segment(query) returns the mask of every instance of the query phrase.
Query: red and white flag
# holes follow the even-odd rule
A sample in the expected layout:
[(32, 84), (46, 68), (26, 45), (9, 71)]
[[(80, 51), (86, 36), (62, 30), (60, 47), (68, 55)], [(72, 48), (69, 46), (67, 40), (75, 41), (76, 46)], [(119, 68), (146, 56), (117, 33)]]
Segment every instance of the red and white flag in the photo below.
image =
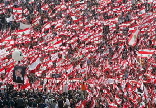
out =
[(35, 2), (34, 0), (29, 0), (30, 5), (31, 4)]
[(132, 46), (135, 46), (137, 42), (137, 36), (139, 32), (138, 28), (135, 30), (134, 30), (130, 37), (128, 41), (128, 44)]
[(60, 40), (54, 43), (54, 47), (60, 47), (58, 46), (62, 45), (62, 40)]
[(31, 30), (28, 28), (20, 30), (19, 30), (15, 33), (18, 35), (30, 35)]
[(17, 15), (22, 14), (22, 8), (13, 8), (13, 14), (19, 14)]
[(47, 23), (43, 26), (42, 31), (43, 32), (49, 29), (50, 29), (51, 25), (51, 23), (49, 22)]
[(31, 25), (29, 24), (25, 24), (20, 22), (20, 29), (27, 29), (31, 27)]
[(26, 7), (23, 11), (24, 14), (27, 15), (29, 14), (29, 11)]
[(41, 10), (48, 10), (49, 8), (48, 4), (45, 4), (41, 6)]
[(137, 56), (143, 58), (147, 58), (152, 56), (156, 51), (156, 50), (152, 49), (143, 49), (141, 50), (140, 50), (137, 52)]
[(73, 65), (69, 65), (67, 68), (67, 72), (68, 74), (72, 72), (73, 70)]
[(42, 16), (37, 16), (32, 22), (33, 27), (34, 26), (39, 25), (39, 24), (41, 17)]
[(34, 62), (30, 65), (28, 66), (28, 70), (32, 70), (36, 69), (37, 66), (41, 63), (40, 58), (37, 58), (35, 62)]

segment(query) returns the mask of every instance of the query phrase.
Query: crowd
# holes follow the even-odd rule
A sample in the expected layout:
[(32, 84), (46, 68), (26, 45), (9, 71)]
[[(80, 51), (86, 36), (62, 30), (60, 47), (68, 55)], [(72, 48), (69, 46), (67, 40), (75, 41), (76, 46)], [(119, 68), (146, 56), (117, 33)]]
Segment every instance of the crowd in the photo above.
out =
[[(75, 108), (77, 103), (84, 99), (84, 97), (81, 91), (70, 91), (67, 93), (65, 93), (65, 92), (61, 94), (56, 92), (51, 94), (44, 92), (47, 90), (38, 91), (40, 90), (24, 90), (18, 91), (14, 90), (11, 88), (8, 89), (4, 89), (6, 90), (4, 92), (0, 94), (0, 107), (3, 108), (66, 108), (70, 107), (71, 108)], [(11, 87), (11, 85), (7, 85), (9, 86)], [(89, 107), (89, 104), (88, 105)]]
[[(156, 43), (155, 39), (156, 33), (156, 4), (154, 0), (0, 0), (0, 71), (1, 89), (6, 88), (6, 84), (12, 84), (17, 91), (8, 91), (1, 94), (1, 102), (8, 99), (7, 103), (3, 102), (3, 105), (11, 105), (11, 100), (14, 106), (18, 107), (18, 99), (21, 104), (21, 97), (26, 102), (30, 104), (26, 106), (33, 107), (41, 106), (40, 107), (52, 106), (47, 101), (47, 99), (53, 99), (52, 103), (58, 103), (59, 107), (59, 99), (69, 104), (71, 108), (84, 108), (101, 108), (105, 107), (116, 108), (145, 108), (147, 107), (152, 108), (156, 107), (156, 56), (155, 52), (148, 56), (139, 55), (138, 53), (144, 53), (144, 48), (150, 54), (155, 49)], [(26, 71), (25, 79), (25, 83), (19, 87), (20, 86), (12, 81), (12, 72), (16, 64), (28, 67)], [(20, 49), (25, 57), (19, 62), (12, 59), (11, 55), (15, 48)], [(63, 94), (63, 87), (67, 84), (69, 90), (71, 90), (72, 98), (69, 98), (71, 94)], [(31, 89), (42, 89), (46, 89), (45, 93), (41, 93), (36, 91), (31, 91)], [(130, 44), (131, 35), (134, 39), (134, 45)], [(51, 76), (57, 74), (61, 75), (58, 79)], [(80, 88), (83, 81), (85, 83), (85, 87)], [(29, 90), (27, 91), (16, 92), (24, 89)], [(75, 96), (79, 95), (82, 99)], [(10, 94), (12, 98), (8, 98)], [(81, 94), (77, 91), (80, 90)], [(32, 101), (28, 100), (32, 98)]]

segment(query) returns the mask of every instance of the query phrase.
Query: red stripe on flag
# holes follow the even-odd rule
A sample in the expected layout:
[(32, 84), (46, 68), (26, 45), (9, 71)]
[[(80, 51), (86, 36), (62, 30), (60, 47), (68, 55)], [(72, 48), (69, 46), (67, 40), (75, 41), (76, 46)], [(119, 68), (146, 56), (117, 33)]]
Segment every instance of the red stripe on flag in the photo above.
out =
[(154, 54), (154, 52), (142, 51), (138, 51), (139, 54)]

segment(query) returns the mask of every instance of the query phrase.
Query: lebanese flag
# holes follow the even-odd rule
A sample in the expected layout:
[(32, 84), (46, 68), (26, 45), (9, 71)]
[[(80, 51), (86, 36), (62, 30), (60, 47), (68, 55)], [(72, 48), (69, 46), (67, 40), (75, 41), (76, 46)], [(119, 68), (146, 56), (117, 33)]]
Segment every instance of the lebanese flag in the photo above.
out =
[(5, 10), (4, 9), (0, 9), (0, 14), (6, 13), (5, 12)]
[(76, 43), (77, 39), (78, 40), (77, 36), (73, 36), (75, 37), (71, 37), (73, 38), (66, 43), (68, 43), (72, 44)]
[(6, 85), (7, 84), (3, 84), (0, 86), (0, 90), (3, 90), (7, 88)]
[(5, 68), (1, 68), (0, 70), (0, 74), (6, 73), (5, 72)]
[(133, 31), (128, 41), (128, 44), (132, 46), (135, 46), (137, 42), (137, 36), (139, 32), (138, 27), (137, 29)]
[(152, 56), (156, 51), (156, 50), (152, 49), (143, 49), (141, 50), (140, 50), (137, 52), (137, 56), (143, 58), (147, 58)]
[(72, 64), (67, 67), (67, 72), (68, 74), (72, 72), (73, 70), (73, 65)]
[(54, 47), (60, 47), (58, 46), (62, 45), (62, 40), (60, 40), (54, 43)]
[(118, 104), (120, 105), (122, 101), (117, 95), (115, 95), (115, 99)]
[(128, 81), (126, 84), (127, 88), (125, 88), (126, 90), (131, 91), (133, 90), (132, 86)]
[(32, 70), (36, 69), (37, 66), (41, 63), (40, 58), (38, 58), (34, 61), (36, 62), (34, 62), (30, 65), (28, 66), (28, 70)]
[(74, 22), (77, 22), (81, 19), (79, 19), (75, 16), (71, 16), (71, 18), (72, 18)]
[(89, 46), (88, 46), (85, 48), (87, 52), (88, 51), (93, 51), (97, 50), (97, 47), (95, 47), (91, 45)]
[(120, 28), (125, 28), (129, 26), (134, 22), (130, 21), (128, 22), (126, 22), (119, 25)]
[(61, 23), (57, 23), (55, 27), (55, 29), (61, 28), (62, 27), (62, 23), (60, 22)]
[(16, 14), (14, 15), (14, 19), (17, 23), (18, 22), (26, 21), (25, 17), (22, 16), (22, 14)]
[(1, 9), (6, 5), (4, 3), (0, 3), (0, 9)]
[(45, 11), (49, 9), (49, 8), (48, 4), (45, 4), (41, 6), (41, 10), (45, 10)]
[(29, 14), (29, 11), (26, 7), (23, 11), (24, 14), (27, 15)]
[(35, 2), (34, 0), (29, 0), (30, 5), (31, 4)]
[(49, 23), (46, 23), (43, 27), (42, 32), (46, 31), (46, 30), (50, 29), (51, 25), (50, 21)]
[(26, 28), (26, 29), (19, 30), (15, 33), (18, 35), (30, 35), (30, 28)]
[(13, 14), (19, 14), (17, 15), (22, 14), (22, 8), (13, 8)]
[(108, 106), (111, 108), (118, 108), (116, 104), (112, 102), (110, 102)]
[(33, 27), (34, 26), (39, 25), (39, 22), (41, 18), (41, 16), (37, 16), (32, 22)]

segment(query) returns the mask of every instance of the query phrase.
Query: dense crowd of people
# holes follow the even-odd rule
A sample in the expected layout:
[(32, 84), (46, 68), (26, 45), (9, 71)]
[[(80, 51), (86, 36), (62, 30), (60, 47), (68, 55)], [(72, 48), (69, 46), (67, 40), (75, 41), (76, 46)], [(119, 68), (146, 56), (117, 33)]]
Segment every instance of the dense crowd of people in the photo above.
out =
[[(0, 0), (0, 73), (1, 89), (2, 91), (0, 100), (2, 104), (0, 107), (8, 107), (6, 106), (23, 108), (24, 106), (21, 106), (21, 102), (27, 103), (22, 105), (41, 108), (47, 107), (54, 108), (52, 104), (57, 104), (59, 108), (64, 108), (59, 106), (59, 101), (64, 107), (79, 108), (129, 108), (152, 108), (156, 107), (156, 55), (155, 51), (149, 56), (138, 56), (139, 51), (145, 49), (151, 53), (151, 51), (155, 50), (156, 43), (155, 39), (156, 33), (156, 19), (155, 15), (156, 11), (156, 4), (154, 0)], [(15, 65), (19, 65), (27, 67), (24, 84), (20, 86), (12, 81), (12, 72)], [(24, 58), (20, 61), (13, 60), (11, 54), (16, 48), (22, 51)], [(14, 90), (4, 90), (8, 84), (14, 85)], [(135, 44), (131, 45), (129, 40), (133, 36)], [(65, 84), (70, 92), (64, 93)], [(57, 78), (52, 76), (55, 74), (59, 75)], [(66, 102), (68, 105), (64, 106)]]
[[(80, 91), (70, 91), (67, 93), (65, 93), (65, 92), (61, 94), (56, 92), (50, 94), (45, 92), (45, 90), (40, 91), (38, 90), (26, 90), (18, 91), (11, 89), (11, 90), (6, 89), (5, 92), (1, 93), (0, 96), (0, 107), (3, 108), (66, 108), (70, 107), (71, 108), (75, 108), (77, 103), (78, 103), (84, 99), (84, 96), (82, 92)], [(87, 106), (89, 107), (89, 103)]]

